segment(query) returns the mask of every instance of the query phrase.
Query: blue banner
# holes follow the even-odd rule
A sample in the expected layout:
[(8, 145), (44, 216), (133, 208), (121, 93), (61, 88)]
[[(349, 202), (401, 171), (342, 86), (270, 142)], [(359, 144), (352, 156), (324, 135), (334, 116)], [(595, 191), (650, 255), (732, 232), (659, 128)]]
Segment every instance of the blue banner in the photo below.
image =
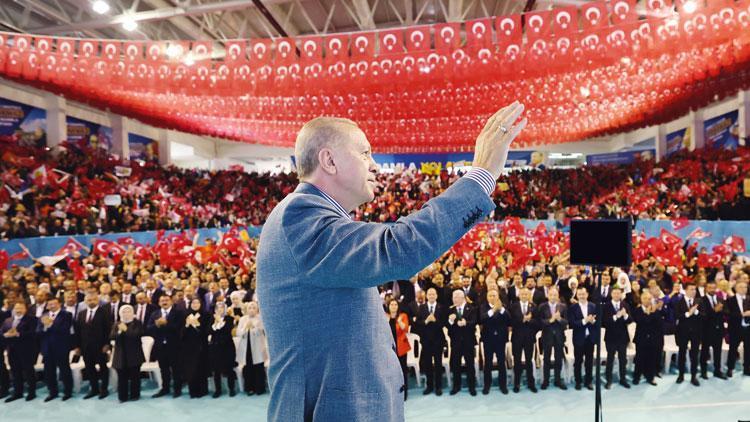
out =
[(730, 149), (735, 150), (739, 145), (739, 134), (738, 109), (722, 115), (715, 117), (704, 122), (705, 145), (713, 148)]
[(128, 136), (130, 155), (130, 160), (154, 161), (158, 161), (158, 142), (155, 140), (137, 134), (129, 133)]
[[(413, 164), (420, 169), (424, 164), (433, 165), (439, 164), (442, 168), (455, 165), (466, 166), (471, 165), (474, 157), (474, 152), (467, 152), (465, 153), (447, 153), (425, 154), (373, 154), (374, 159), (378, 165), (388, 167), (399, 165), (404, 167), (408, 167)], [(506, 167), (527, 166), (527, 165), (536, 166), (543, 165), (545, 157), (543, 152), (539, 151), (510, 151), (506, 163)]]
[(619, 152), (587, 155), (586, 158), (587, 165), (603, 165), (612, 164), (619, 165), (632, 163), (638, 160), (649, 160), (655, 157), (655, 149), (646, 149), (644, 150), (621, 151)]
[(46, 145), (46, 110), (5, 99), (0, 98), (0, 140), (8, 142), (16, 143), (23, 146), (31, 146), (42, 147)]
[(689, 149), (692, 141), (691, 131), (687, 128), (684, 128), (671, 133), (666, 135), (666, 145), (665, 158), (683, 149)]
[(100, 124), (80, 119), (70, 116), (66, 116), (67, 134), (68, 141), (74, 142), (85, 141), (91, 148), (95, 149), (100, 148), (109, 152), (112, 148), (112, 142), (113, 133), (111, 128)]

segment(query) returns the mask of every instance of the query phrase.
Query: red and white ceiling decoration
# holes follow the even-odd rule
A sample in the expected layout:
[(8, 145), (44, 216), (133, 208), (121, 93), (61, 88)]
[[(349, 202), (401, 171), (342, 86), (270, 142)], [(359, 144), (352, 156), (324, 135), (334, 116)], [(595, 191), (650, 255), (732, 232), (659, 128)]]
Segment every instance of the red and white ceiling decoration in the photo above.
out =
[(640, 17), (633, 0), (590, 2), (580, 6), (468, 21), (359, 33), (295, 38), (236, 40), (225, 42), (226, 58), (209, 60), (213, 42), (165, 41), (151, 42), (75, 39), (0, 33), (0, 74), (156, 125), (188, 132), (276, 146), (292, 146), (302, 123), (319, 115), (345, 116), (359, 122), (378, 153), (470, 151), (485, 119), (503, 105), (517, 99), (526, 104), (529, 125), (516, 144), (559, 143), (621, 132), (668, 121), (750, 85), (750, 0), (675, 1), (649, 0)]

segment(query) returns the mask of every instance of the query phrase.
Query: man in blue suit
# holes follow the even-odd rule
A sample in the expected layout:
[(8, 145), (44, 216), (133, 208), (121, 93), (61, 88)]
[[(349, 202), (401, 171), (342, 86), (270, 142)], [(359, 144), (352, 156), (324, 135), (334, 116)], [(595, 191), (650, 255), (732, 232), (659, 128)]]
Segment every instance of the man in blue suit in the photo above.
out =
[(576, 390), (580, 390), (582, 381), (581, 372), (582, 366), (585, 360), (585, 375), (584, 382), (587, 389), (593, 390), (592, 382), (593, 374), (594, 346), (599, 344), (597, 333), (595, 327), (597, 318), (595, 305), (588, 301), (588, 292), (584, 286), (579, 286), (576, 292), (576, 296), (578, 303), (571, 306), (568, 312), (568, 319), (573, 331), (574, 361), (574, 370), (575, 386)]
[(274, 208), (262, 230), (258, 255), (257, 290), (269, 344), (271, 398), (267, 418), (273, 421), (400, 421), (404, 419), (403, 378), (391, 333), (376, 286), (391, 280), (408, 279), (434, 261), (482, 218), (496, 208), (489, 196), (505, 163), (510, 143), (525, 126), (525, 120), (516, 123), (523, 110), (522, 104), (514, 103), (493, 115), (478, 137), (472, 170), (442, 194), (426, 203), (421, 210), (390, 225), (352, 221), (349, 213), (362, 204), (373, 200), (377, 170), (366, 135), (351, 120), (334, 118), (317, 118), (304, 125), (296, 139), (295, 154), (301, 185)]
[(45, 402), (55, 399), (58, 395), (58, 380), (57, 375), (58, 369), (64, 388), (62, 401), (71, 399), (73, 382), (69, 359), (69, 355), (72, 345), (71, 327), (73, 323), (73, 316), (68, 312), (61, 309), (60, 298), (52, 297), (47, 302), (47, 310), (40, 320), (37, 329), (41, 344), (41, 352), (43, 357), (45, 382), (48, 388), (49, 394)]

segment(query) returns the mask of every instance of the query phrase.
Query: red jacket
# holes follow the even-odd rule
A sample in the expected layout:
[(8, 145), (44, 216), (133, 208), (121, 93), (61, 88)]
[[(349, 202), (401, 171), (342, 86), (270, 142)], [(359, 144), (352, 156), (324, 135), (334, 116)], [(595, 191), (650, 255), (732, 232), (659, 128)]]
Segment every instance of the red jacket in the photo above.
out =
[[(400, 357), (406, 355), (411, 349), (411, 347), (407, 337), (407, 335), (409, 328), (409, 319), (407, 313), (402, 313), (397, 317), (396, 330), (396, 337), (397, 355)], [(402, 322), (406, 327), (402, 330), (398, 322)]]

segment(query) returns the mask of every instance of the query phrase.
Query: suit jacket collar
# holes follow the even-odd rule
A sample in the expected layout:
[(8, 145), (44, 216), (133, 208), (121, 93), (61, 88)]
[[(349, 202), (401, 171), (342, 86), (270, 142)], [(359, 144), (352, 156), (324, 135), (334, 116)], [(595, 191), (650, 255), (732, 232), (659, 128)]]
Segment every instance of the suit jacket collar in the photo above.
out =
[(294, 192), (297, 193), (312, 194), (323, 198), (327, 200), (340, 215), (347, 217), (345, 218), (351, 219), (351, 217), (347, 211), (332, 197), (313, 184), (306, 182), (301, 182), (297, 187)]

